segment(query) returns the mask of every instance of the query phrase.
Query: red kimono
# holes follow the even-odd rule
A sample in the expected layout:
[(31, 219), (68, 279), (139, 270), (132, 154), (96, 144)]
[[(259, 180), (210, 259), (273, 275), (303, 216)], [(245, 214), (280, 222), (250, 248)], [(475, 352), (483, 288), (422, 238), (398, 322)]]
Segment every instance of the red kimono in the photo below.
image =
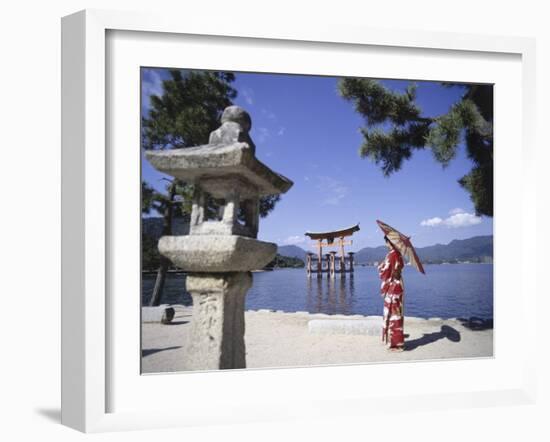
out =
[(403, 287), (401, 278), (401, 274), (404, 264), (401, 254), (393, 248), (387, 255), (384, 261), (378, 267), (379, 275), (382, 281), (381, 286), (381, 294), (384, 298), (383, 318), (382, 341), (390, 348), (403, 348), (404, 344), (403, 319)]

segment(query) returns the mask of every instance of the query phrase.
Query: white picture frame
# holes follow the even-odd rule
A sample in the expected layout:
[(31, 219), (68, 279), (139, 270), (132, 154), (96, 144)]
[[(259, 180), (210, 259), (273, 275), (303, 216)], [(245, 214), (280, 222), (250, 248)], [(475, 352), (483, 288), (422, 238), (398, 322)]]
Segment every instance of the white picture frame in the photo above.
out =
[[(522, 121), (519, 131), (521, 147), (516, 154), (521, 161), (524, 172), (529, 171), (535, 160), (534, 129), (535, 83), (535, 48), (533, 39), (408, 31), (393, 32), (366, 28), (304, 25), (299, 28), (279, 23), (268, 26), (251, 22), (239, 24), (197, 19), (183, 24), (175, 17), (138, 13), (87, 10), (63, 18), (62, 25), (62, 369), (62, 424), (87, 432), (209, 424), (214, 420), (218, 422), (244, 422), (317, 416), (369, 414), (393, 402), (394, 395), (377, 395), (376, 400), (360, 391), (353, 395), (333, 393), (332, 397), (311, 396), (298, 404), (291, 395), (287, 403), (274, 401), (271, 407), (254, 407), (252, 390), (240, 403), (236, 397), (231, 405), (240, 412), (233, 415), (222, 400), (215, 406), (213, 414), (205, 415), (210, 403), (197, 404), (193, 412), (188, 409), (152, 406), (150, 410), (110, 411), (109, 392), (114, 388), (109, 375), (113, 358), (109, 338), (113, 319), (108, 298), (109, 277), (108, 272), (111, 215), (109, 177), (108, 135), (106, 131), (108, 86), (105, 73), (108, 61), (107, 36), (109, 32), (150, 32), (170, 36), (211, 36), (259, 41), (283, 42), (287, 45), (303, 43), (335, 45), (339, 48), (366, 46), (380, 48), (399, 48), (403, 51), (422, 49), (442, 53), (472, 53), (482, 61), (484, 54), (500, 54), (520, 57)], [(537, 323), (522, 321), (522, 335), (526, 343), (515, 378), (497, 388), (484, 389), (476, 385), (472, 390), (452, 393), (432, 391), (425, 394), (404, 394), (400, 405), (405, 410), (413, 403), (416, 410), (427, 409), (533, 403), (535, 394), (535, 360), (533, 344)], [(536, 226), (536, 189), (534, 176), (525, 172), (519, 193), (522, 210), (517, 224), (521, 229), (519, 235), (524, 239)], [(536, 253), (534, 242), (524, 241), (518, 245), (522, 266), (518, 283), (522, 293), (536, 293), (535, 280), (527, 277), (526, 257)], [(264, 382), (266, 373), (238, 371), (230, 374), (232, 382)], [(303, 375), (304, 369), (279, 370), (289, 383), (292, 377)], [(359, 377), (364, 367), (356, 366), (347, 371)], [(337, 375), (338, 366), (324, 370), (326, 376)], [(195, 383), (203, 382), (204, 374), (192, 374)], [(525, 309), (529, 302), (524, 294), (520, 300)], [(219, 376), (214, 384), (225, 383)], [(423, 370), (420, 364), (414, 371)]]

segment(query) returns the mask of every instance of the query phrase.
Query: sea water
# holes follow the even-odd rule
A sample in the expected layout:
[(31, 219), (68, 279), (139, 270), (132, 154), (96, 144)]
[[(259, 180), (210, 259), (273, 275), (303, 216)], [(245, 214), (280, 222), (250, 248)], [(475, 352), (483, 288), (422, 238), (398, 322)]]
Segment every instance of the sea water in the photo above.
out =
[[(358, 266), (353, 275), (347, 274), (343, 278), (337, 275), (335, 279), (327, 278), (326, 273), (319, 279), (315, 274), (308, 278), (304, 269), (279, 269), (271, 271), (253, 273), (253, 285), (246, 296), (246, 309), (253, 310), (263, 309), (280, 310), (287, 312), (306, 311), (311, 313), (377, 315), (381, 314), (383, 301), (379, 294), (380, 281), (375, 267), (366, 267)], [(475, 317), (485, 319), (493, 318), (493, 264), (440, 264), (442, 265), (425, 265), (426, 275), (421, 274), (410, 266), (404, 267), (403, 276), (405, 291), (405, 316), (428, 318), (468, 318)], [(185, 275), (168, 275), (161, 303), (191, 305), (191, 297), (185, 290)], [(151, 296), (155, 276), (144, 276), (142, 283), (142, 302), (146, 305)]]

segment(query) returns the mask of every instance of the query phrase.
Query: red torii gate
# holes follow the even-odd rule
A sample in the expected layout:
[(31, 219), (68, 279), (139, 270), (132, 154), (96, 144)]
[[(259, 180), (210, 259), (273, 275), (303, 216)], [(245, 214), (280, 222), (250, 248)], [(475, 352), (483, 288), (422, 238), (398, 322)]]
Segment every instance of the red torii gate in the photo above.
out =
[[(344, 246), (353, 244), (351, 240), (347, 241), (344, 239), (353, 235), (353, 233), (360, 230), (359, 224), (334, 231), (322, 232), (306, 232), (305, 235), (316, 241), (315, 245), (317, 248), (317, 256), (312, 253), (308, 253), (306, 266), (307, 274), (310, 277), (312, 273), (317, 273), (318, 278), (322, 276), (322, 273), (326, 272), (328, 276), (334, 278), (336, 273), (340, 273), (344, 277), (346, 272), (353, 274), (354, 269), (353, 264), (353, 252), (349, 252), (347, 258), (345, 254)], [(336, 269), (336, 251), (329, 252), (323, 259), (323, 248), (339, 247), (340, 251), (339, 262), (339, 267)], [(315, 269), (313, 265), (314, 260), (318, 261)], [(323, 262), (326, 262), (326, 267), (323, 266)], [(346, 267), (346, 260), (348, 264)]]

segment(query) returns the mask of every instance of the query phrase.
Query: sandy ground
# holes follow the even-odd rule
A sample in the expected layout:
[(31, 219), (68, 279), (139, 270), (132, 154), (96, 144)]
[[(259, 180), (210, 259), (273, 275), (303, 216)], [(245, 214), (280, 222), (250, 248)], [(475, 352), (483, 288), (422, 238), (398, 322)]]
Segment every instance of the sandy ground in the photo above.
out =
[[(454, 358), (491, 357), (493, 353), (493, 333), (492, 324), (455, 319), (442, 320), (436, 319), (405, 318), (405, 352), (389, 352), (381, 342), (379, 336), (334, 334), (328, 335), (311, 334), (308, 329), (308, 322), (313, 319), (365, 319), (357, 315), (352, 316), (273, 312), (260, 310), (245, 312), (246, 328), (245, 336), (248, 368), (262, 368), (292, 366), (303, 366), (436, 359)], [(185, 343), (189, 333), (192, 307), (177, 306), (175, 317), (171, 324), (142, 323), (142, 373), (185, 371)]]

